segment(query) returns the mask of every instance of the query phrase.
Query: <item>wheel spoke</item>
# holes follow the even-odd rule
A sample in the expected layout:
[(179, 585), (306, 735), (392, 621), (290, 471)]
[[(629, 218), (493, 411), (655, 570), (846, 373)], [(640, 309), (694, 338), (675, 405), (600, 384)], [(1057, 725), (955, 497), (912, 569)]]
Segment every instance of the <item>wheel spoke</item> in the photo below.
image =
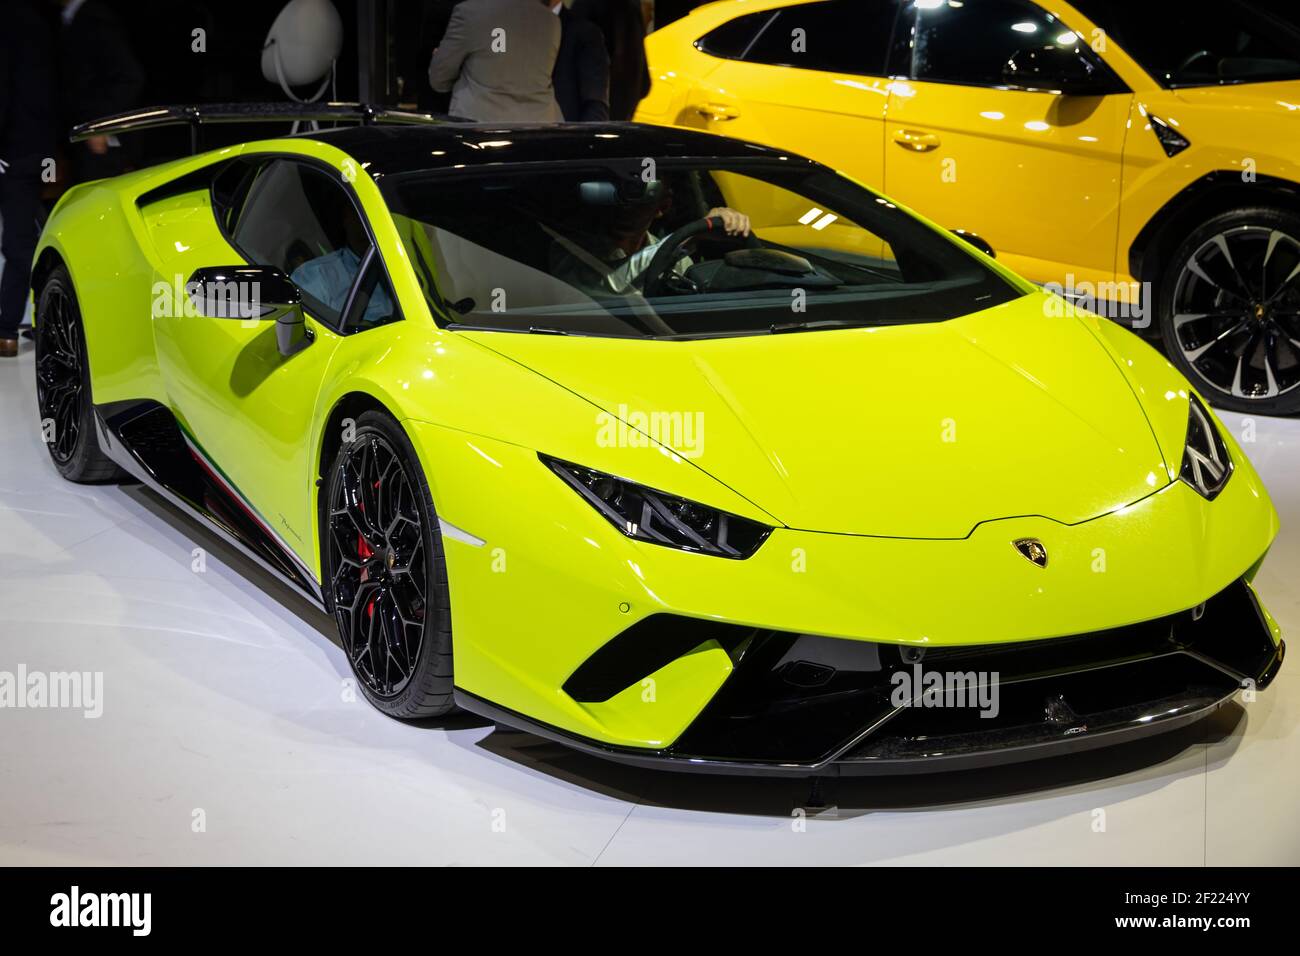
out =
[(361, 469), (357, 468), (353, 473), (344, 475), (344, 499), (342, 507), (354, 529), (372, 550), (376, 550), (381, 538), (379, 531), (373, 524), (365, 509), (364, 495), (365, 477)]
[(1281, 283), (1277, 289), (1266, 299), (1266, 304), (1270, 305), (1292, 288), (1292, 283), (1300, 274), (1300, 262), (1293, 269)]
[(1279, 394), (1279, 389), (1272, 365), (1270, 350), (1265, 346), (1263, 349), (1262, 361), (1266, 377), (1266, 391), (1262, 398), (1272, 398)]
[(1267, 288), (1268, 267), (1277, 246), (1282, 239), (1287, 237), (1278, 230), (1272, 230), (1269, 235), (1267, 247), (1261, 263), (1260, 296), (1268, 302), (1270, 298)]
[(1230, 389), (1232, 395), (1238, 397), (1246, 397), (1242, 389), (1242, 376), (1244, 360), (1244, 352), (1237, 357), (1233, 378)]
[(412, 662), (407, 651), (405, 628), (406, 623), (395, 603), (389, 595), (385, 595), (384, 600), (376, 605), (376, 617), (380, 618), (380, 630), (383, 637), (388, 658), (394, 665), (400, 674), (404, 676), (412, 669)]
[[(377, 683), (377, 689), (382, 693), (388, 693), (391, 689), (391, 682), (389, 678), (390, 658), (386, 645), (382, 638), (381, 613), (382, 595), (378, 595), (368, 607), (366, 613), (367, 642), (372, 663), (376, 668), (374, 672)], [(378, 666), (381, 659), (383, 663), (383, 677), (379, 675)]]
[(1247, 327), (1247, 322), (1243, 320), (1228, 328), (1203, 345), (1192, 350), (1185, 350), (1185, 354), (1189, 362), (1194, 362), (1211, 349), (1221, 344), (1226, 337)]
[(1234, 259), (1229, 248), (1226, 233), (1215, 236), (1213, 241), (1221, 252), (1236, 281), (1239, 292), (1246, 298), (1251, 298), (1251, 292)]
[(1207, 319), (1237, 319), (1241, 317), (1241, 313), (1237, 312), (1207, 312), (1203, 313), (1181, 313), (1174, 315), (1173, 320), (1176, 330), (1189, 322)]
[(392, 505), (391, 498), (393, 490), (393, 483), (399, 479), (394, 478), (394, 473), (401, 475), (395, 456), (388, 461), (379, 473), (372, 489), (375, 503), (374, 522), (376, 527), (384, 530), (385, 535), (391, 523), (389, 516), (392, 511)]
[(1248, 298), (1233, 290), (1226, 288), (1210, 276), (1198, 260), (1194, 257), (1188, 261), (1187, 269), (1205, 282), (1225, 295), (1244, 303), (1248, 301)]

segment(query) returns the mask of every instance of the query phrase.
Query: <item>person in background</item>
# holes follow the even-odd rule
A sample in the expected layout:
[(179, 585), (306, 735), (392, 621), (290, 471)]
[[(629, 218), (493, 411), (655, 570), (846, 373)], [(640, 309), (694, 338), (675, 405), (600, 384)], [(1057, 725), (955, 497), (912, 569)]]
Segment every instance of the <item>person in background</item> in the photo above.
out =
[(572, 11), (573, 15), (591, 20), (602, 32), (611, 65), (609, 106), (611, 119), (618, 121), (630, 120), (642, 98), (649, 93), (651, 82), (644, 46), (646, 27), (640, 0), (573, 0)]
[(53, 159), (57, 133), (57, 119), (52, 30), (32, 0), (7, 0), (0, 12), (0, 257), (4, 257), (0, 281), (0, 357), (14, 357), (18, 350), (18, 329), (27, 306), (31, 263), (39, 237), (37, 228), (43, 164)]
[(549, 0), (463, 0), (453, 11), (444, 37), (433, 53), (429, 67), (429, 83), (435, 91), (452, 91), (449, 110), (452, 115), (483, 122), (558, 122), (563, 118), (554, 94), (552, 76), (561, 37), (560, 20), (549, 10)]
[[(132, 52), (126, 30), (111, 7), (102, 0), (58, 0), (62, 8), (61, 57), (65, 119), (68, 126), (126, 111), (138, 105), (138, 98), (144, 86), (144, 72)], [(81, 182), (117, 175), (125, 170), (126, 162), (121, 144), (112, 136), (97, 136), (73, 146), (74, 181)]]
[[(430, 53), (439, 46), (446, 32), (454, 7), (464, 0), (423, 0), (417, 47), (422, 69)], [(449, 113), (449, 92), (435, 91), (427, 82), (418, 85), (417, 96), (417, 107), (421, 112)]]
[(553, 75), (554, 94), (566, 122), (591, 122), (606, 121), (610, 118), (609, 99), (610, 62), (601, 31), (594, 23), (576, 16), (559, 1), (551, 7), (560, 19), (562, 34)]

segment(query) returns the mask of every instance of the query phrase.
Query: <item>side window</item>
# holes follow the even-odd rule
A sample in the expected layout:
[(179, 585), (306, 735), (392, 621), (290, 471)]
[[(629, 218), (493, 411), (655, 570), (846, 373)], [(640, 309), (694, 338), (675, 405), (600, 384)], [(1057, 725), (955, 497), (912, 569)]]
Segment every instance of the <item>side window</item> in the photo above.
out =
[(981, 3), (912, 2), (908, 5), (916, 11), (909, 75), (913, 78), (978, 86), (1015, 85), (1018, 78), (1028, 86), (1035, 86), (1034, 80), (1047, 81), (1055, 75), (1063, 78), (1080, 79), (1098, 74), (1101, 67), (1089, 54), (1086, 42), (1056, 18), (1025, 0), (987, 0)]
[(753, 40), (773, 16), (772, 10), (744, 15), (729, 21), (716, 28), (694, 42), (696, 48), (709, 55), (729, 59), (739, 59), (743, 58)]
[(1300, 79), (1300, 30), (1296, 29), (1294, 13), (1283, 13), (1280, 3), (1223, 2), (1216, 5), (1213, 16), (1191, 16), (1182, 0), (1077, 0), (1073, 5), (1163, 85), (1169, 87)]
[(392, 288), (376, 253), (368, 257), (356, 294), (349, 305), (341, 330), (346, 334), (362, 331), (395, 321), (401, 317), (398, 313)]
[(753, 41), (743, 57), (746, 61), (828, 72), (885, 76), (885, 61), (896, 12), (895, 0), (828, 0), (824, 2), (782, 8)]
[(341, 183), (329, 174), (305, 164), (283, 159), (269, 162), (252, 181), (231, 233), (234, 244), (255, 264), (280, 267), (302, 291), (307, 309), (311, 314), (338, 329), (341, 324), (341, 315), (362, 265), (370, 249), (370, 242), (359, 213)]
[(265, 164), (265, 160), (237, 158), (224, 165), (212, 179), (212, 203), (215, 217), (226, 234), (232, 235), (236, 220), (258, 171)]

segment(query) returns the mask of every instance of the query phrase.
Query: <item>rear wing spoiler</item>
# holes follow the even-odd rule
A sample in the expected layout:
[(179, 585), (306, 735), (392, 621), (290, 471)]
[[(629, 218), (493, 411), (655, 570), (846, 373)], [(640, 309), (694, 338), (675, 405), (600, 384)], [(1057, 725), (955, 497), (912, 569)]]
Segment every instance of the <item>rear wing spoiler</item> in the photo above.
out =
[(453, 116), (406, 111), (357, 103), (312, 103), (273, 102), (269, 103), (245, 103), (159, 106), (138, 109), (78, 124), (71, 130), (70, 141), (76, 142), (103, 135), (111, 135), (172, 126), (190, 126), (191, 153), (198, 153), (199, 126), (211, 124), (270, 122), (355, 122), (364, 125), (384, 124), (427, 125), (468, 121)]

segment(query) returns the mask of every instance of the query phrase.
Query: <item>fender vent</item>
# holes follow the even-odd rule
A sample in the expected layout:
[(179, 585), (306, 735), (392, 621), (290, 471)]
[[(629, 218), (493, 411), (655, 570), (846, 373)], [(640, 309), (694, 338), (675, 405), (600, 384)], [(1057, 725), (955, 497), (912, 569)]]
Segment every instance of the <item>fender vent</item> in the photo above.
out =
[(1190, 141), (1164, 120), (1148, 113), (1151, 128), (1168, 157), (1173, 157), (1190, 146)]

